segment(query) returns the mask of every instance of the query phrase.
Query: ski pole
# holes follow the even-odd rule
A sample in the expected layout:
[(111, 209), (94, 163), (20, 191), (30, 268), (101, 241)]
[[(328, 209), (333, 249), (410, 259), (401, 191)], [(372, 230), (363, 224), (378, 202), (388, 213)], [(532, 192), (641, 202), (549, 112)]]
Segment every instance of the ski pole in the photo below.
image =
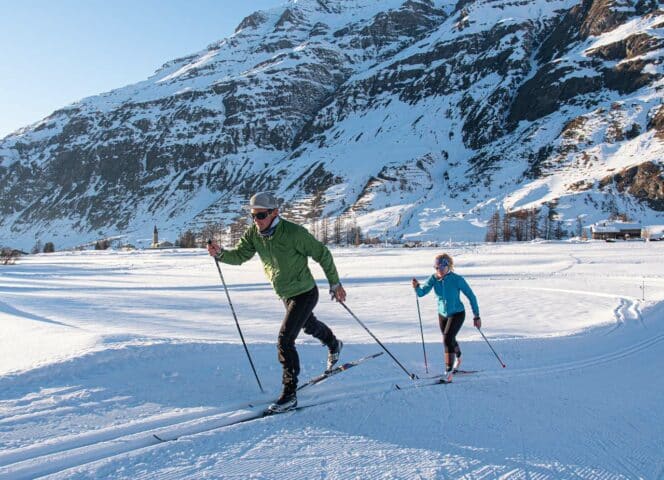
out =
[(215, 257), (215, 263), (219, 273), (233, 316), (241, 339), (247, 356), (261, 392), (264, 393), (264, 391), (255, 368), (243, 335), (228, 291), (219, 263), (219, 262)]
[(479, 331), (486, 342), (498, 360), (504, 369), (506, 366), (502, 361), (491, 345), (488, 340), (485, 336), (480, 328), (478, 328)]
[(417, 292), (414, 294), (416, 295), (416, 299), (418, 315), (420, 327), (421, 335), (423, 350), (425, 366), (425, 370), (428, 375), (428, 365), (426, 352), (424, 339), (421, 315), (419, 301), (419, 297), (417, 296)]
[(345, 304), (344, 302), (338, 301), (349, 313), (353, 317), (371, 336), (385, 351), (409, 377), (413, 380), (419, 378), (414, 374), (409, 372), (383, 344), (380, 341), (368, 328)]

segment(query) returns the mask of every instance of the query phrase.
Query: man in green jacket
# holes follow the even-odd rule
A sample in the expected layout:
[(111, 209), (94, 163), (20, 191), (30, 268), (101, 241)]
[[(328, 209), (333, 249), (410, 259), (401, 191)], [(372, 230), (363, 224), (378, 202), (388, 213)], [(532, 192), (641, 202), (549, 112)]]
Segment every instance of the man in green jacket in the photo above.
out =
[(329, 282), (331, 297), (340, 302), (345, 302), (346, 293), (341, 283), (331, 254), (328, 248), (316, 239), (303, 227), (280, 217), (277, 199), (270, 193), (260, 192), (252, 196), (249, 203), (253, 224), (245, 233), (234, 249), (225, 250), (214, 242), (207, 246), (209, 254), (221, 262), (234, 265), (239, 265), (249, 260), (257, 253), (262, 261), (264, 270), (276, 293), (283, 301), (286, 308), (286, 315), (282, 322), (278, 338), (278, 358), (283, 368), (282, 382), (283, 388), (282, 395), (268, 408), (275, 412), (281, 412), (294, 408), (297, 404), (296, 393), (300, 364), (294, 341), (302, 329), (319, 340), (328, 347), (327, 370), (331, 369), (338, 360), (343, 343), (337, 339), (329, 327), (315, 317), (313, 310), (318, 300), (318, 289), (308, 266), (308, 257), (312, 258), (321, 265)]

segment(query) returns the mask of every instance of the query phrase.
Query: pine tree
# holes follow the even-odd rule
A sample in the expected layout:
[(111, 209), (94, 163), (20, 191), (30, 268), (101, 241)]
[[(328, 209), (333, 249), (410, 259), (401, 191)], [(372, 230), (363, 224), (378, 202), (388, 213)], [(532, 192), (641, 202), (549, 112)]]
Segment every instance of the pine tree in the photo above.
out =
[(548, 240), (552, 238), (554, 234), (553, 230), (555, 226), (554, 222), (555, 222), (558, 217), (558, 214), (556, 210), (557, 205), (557, 201), (551, 201), (546, 204), (548, 208), (547, 216), (545, 217), (544, 230), (544, 238)]
[(538, 233), (539, 213), (534, 207), (529, 210), (529, 222), (528, 226), (529, 230), (529, 240), (533, 240), (539, 237)]
[(42, 242), (39, 240), (37, 240), (35, 244), (31, 250), (31, 254), (36, 254), (41, 252), (43, 248)]
[(344, 229), (344, 223), (343, 219), (341, 215), (340, 215), (335, 218), (334, 227), (334, 243), (338, 245), (341, 245), (342, 241), (342, 236)]
[(356, 246), (360, 244), (362, 240), (362, 235), (360, 227), (357, 224), (357, 218), (353, 215), (352, 221), (346, 233), (346, 244), (352, 244)]
[(184, 248), (195, 248), (197, 245), (196, 237), (195, 233), (191, 230), (187, 230), (182, 234), (180, 236), (176, 243), (179, 247)]
[(320, 239), (319, 233), (318, 222), (316, 218), (312, 218), (310, 232), (315, 238)]
[(247, 228), (247, 219), (243, 216), (237, 216), (231, 224), (230, 229), (230, 243), (235, 246), (243, 235)]
[(97, 250), (104, 250), (108, 249), (110, 245), (110, 241), (106, 239), (102, 240), (98, 240), (95, 244), (94, 249)]
[(328, 218), (324, 217), (321, 222), (321, 237), (320, 239), (322, 243), (327, 245), (329, 243), (328, 228), (329, 230)]
[(582, 218), (580, 214), (576, 219), (576, 235), (578, 238), (582, 238), (583, 232), (583, 227)]
[(502, 241), (508, 242), (512, 240), (512, 220), (509, 211), (506, 211), (503, 217), (502, 228)]
[(500, 213), (496, 208), (496, 210), (491, 217), (489, 221), (487, 226), (487, 230), (485, 238), (485, 241), (490, 242), (498, 242), (499, 230), (501, 221), (500, 217)]

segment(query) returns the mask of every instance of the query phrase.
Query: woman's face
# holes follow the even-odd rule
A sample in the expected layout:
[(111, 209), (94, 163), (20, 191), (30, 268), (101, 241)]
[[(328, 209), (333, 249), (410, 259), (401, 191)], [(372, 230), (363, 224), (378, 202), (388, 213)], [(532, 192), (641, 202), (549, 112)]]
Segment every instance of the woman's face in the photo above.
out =
[(435, 274), (437, 278), (441, 278), (445, 276), (449, 271), (449, 265), (447, 260), (443, 258), (437, 258), (434, 265), (435, 270)]

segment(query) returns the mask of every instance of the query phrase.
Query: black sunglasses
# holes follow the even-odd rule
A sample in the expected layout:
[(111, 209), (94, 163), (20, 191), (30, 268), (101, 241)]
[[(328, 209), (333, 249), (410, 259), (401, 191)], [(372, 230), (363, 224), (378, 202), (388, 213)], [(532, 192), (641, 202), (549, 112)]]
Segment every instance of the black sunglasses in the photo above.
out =
[(447, 259), (442, 258), (437, 261), (437, 262), (433, 267), (434, 269), (439, 270), (443, 270), (444, 268), (449, 266), (449, 263)]
[(262, 212), (255, 213), (251, 213), (252, 220), (253, 219), (263, 220), (266, 219), (273, 211), (273, 209), (269, 209), (269, 210)]

